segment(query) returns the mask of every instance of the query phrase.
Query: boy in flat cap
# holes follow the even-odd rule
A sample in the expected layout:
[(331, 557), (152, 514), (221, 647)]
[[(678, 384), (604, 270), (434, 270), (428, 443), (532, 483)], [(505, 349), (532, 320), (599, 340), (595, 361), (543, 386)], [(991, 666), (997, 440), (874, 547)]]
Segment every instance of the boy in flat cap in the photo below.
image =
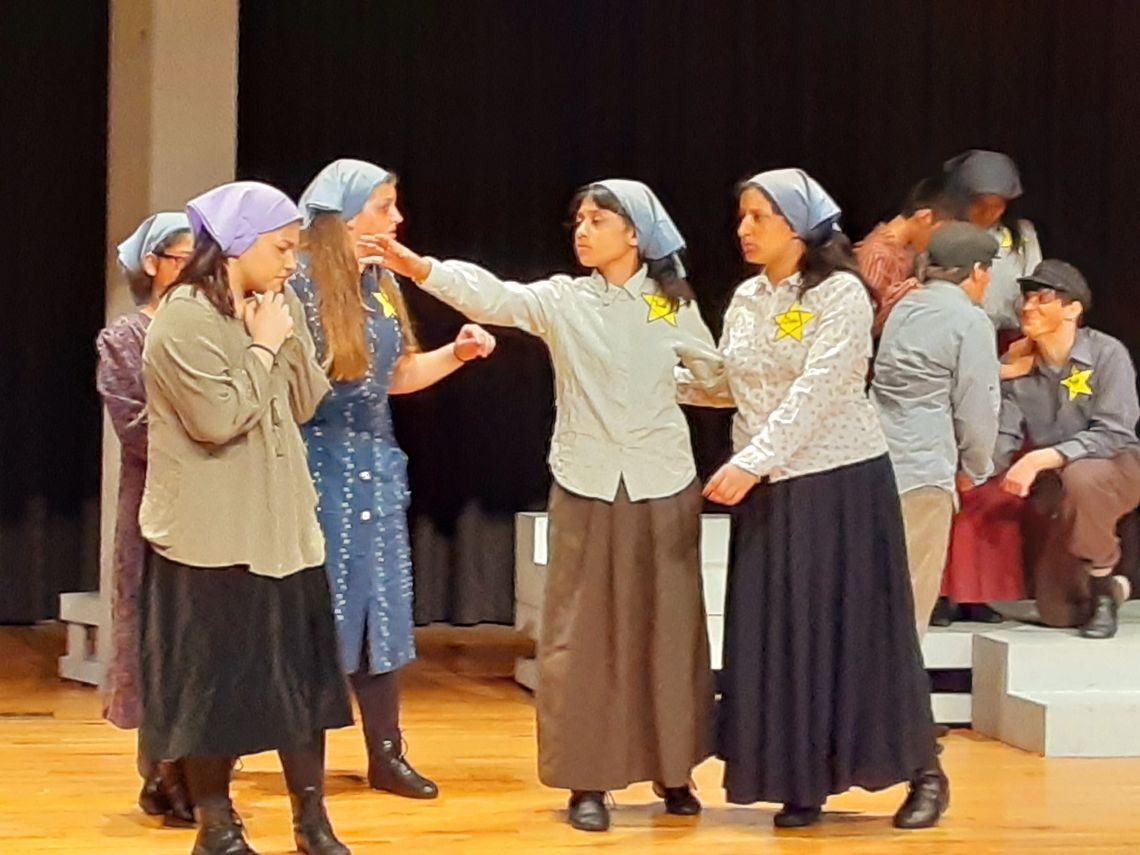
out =
[(871, 395), (878, 405), (901, 498), (919, 638), (924, 634), (939, 593), (959, 489), (970, 489), (991, 476), (999, 407), (999, 367), (993, 326), (980, 306), (990, 280), (989, 267), (999, 248), (998, 241), (981, 226), (951, 221), (933, 233), (927, 249), (930, 260), (925, 285), (902, 298), (887, 318), (875, 363)]
[[(1039, 614), (1044, 624), (1080, 628), (1085, 638), (1110, 638), (1116, 633), (1118, 604), (1129, 596), (1127, 579), (1113, 574), (1121, 555), (1116, 523), (1140, 504), (1140, 449), (1135, 428), (1140, 415), (1135, 370), (1126, 347), (1117, 339), (1081, 325), (1091, 305), (1091, 291), (1080, 271), (1065, 262), (1048, 258), (1018, 282), (1023, 294), (1022, 329), (1034, 346), (1034, 366), (1025, 376), (1003, 382), (999, 436), (994, 461), (998, 472), (1005, 470), (1002, 487), (1011, 494), (1031, 497), (1034, 506), (1050, 520), (1048, 534), (1032, 573)], [(1014, 456), (1027, 443), (1031, 450), (1011, 465)]]

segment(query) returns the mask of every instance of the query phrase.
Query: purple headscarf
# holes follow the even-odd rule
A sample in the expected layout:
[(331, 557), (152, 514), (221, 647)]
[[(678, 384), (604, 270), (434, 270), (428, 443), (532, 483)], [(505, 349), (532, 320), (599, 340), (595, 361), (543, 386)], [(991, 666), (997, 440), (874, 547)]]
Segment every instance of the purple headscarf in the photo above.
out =
[(301, 219), (301, 211), (281, 190), (260, 182), (243, 181), (225, 184), (204, 193), (188, 202), (186, 211), (196, 238), (206, 231), (221, 247), (226, 256), (237, 257), (244, 253), (257, 239), (259, 235), (274, 231)]

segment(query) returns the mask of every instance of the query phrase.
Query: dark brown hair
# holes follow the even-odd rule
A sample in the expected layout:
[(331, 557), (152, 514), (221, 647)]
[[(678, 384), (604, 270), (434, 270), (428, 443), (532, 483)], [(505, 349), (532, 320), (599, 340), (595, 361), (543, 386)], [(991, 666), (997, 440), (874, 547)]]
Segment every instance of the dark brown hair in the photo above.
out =
[(227, 272), (226, 256), (220, 245), (208, 233), (204, 231), (196, 237), (192, 253), (178, 278), (172, 284), (167, 293), (172, 293), (175, 287), (185, 284), (191, 285), (195, 293), (201, 291), (221, 314), (234, 316), (236, 312)]
[[(800, 297), (837, 272), (848, 272), (858, 279), (871, 294), (871, 290), (860, 272), (851, 241), (844, 233), (829, 228), (819, 234), (802, 237), (805, 250), (800, 262), (801, 283), (799, 289)], [(777, 202), (760, 186), (745, 180), (737, 185), (737, 199), (748, 188), (756, 188), (767, 198), (774, 212), (788, 221)]]
[[(150, 301), (153, 284), (153, 278), (143, 268), (137, 272), (125, 271), (126, 278), (132, 297), (137, 305), (144, 305)], [(147, 253), (160, 256), (184, 238), (191, 233), (187, 228), (173, 231), (167, 235)]]

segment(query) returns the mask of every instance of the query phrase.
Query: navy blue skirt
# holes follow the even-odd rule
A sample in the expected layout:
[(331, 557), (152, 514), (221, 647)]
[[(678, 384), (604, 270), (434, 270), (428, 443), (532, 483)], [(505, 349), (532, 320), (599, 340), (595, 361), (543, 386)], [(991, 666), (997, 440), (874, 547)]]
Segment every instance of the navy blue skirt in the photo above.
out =
[(853, 786), (876, 791), (910, 779), (933, 758), (934, 742), (929, 686), (914, 625), (912, 597), (899, 499), (890, 463), (886, 456), (839, 469), (756, 487), (734, 511), (727, 596), (721, 704), (719, 710), (719, 752), (726, 763), (724, 780), (728, 802), (744, 804), (760, 801), (815, 806)]

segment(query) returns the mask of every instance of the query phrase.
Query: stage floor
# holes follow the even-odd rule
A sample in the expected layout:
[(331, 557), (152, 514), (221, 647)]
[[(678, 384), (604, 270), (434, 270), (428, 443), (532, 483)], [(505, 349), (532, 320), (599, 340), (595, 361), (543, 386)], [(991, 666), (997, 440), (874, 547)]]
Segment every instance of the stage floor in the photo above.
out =
[[(646, 785), (615, 794), (614, 830), (606, 836), (573, 832), (564, 822), (564, 793), (541, 787), (536, 778), (533, 711), (528, 693), (510, 679), (514, 659), (525, 647), (508, 629), (430, 629), (420, 632), (421, 659), (406, 672), (403, 722), (415, 765), (440, 783), (442, 795), (437, 802), (417, 803), (369, 791), (360, 780), (365, 756), (359, 731), (348, 729), (330, 734), (329, 809), (337, 831), (356, 855), (402, 851), (429, 853), (556, 853), (598, 848), (625, 853), (877, 853), (1135, 853), (1140, 830), (1140, 760), (1044, 759), (960, 730), (947, 737), (944, 759), (954, 787), (952, 809), (938, 830), (895, 832), (889, 818), (904, 795), (901, 787), (877, 794), (854, 792), (832, 800), (823, 824), (807, 831), (776, 833), (770, 824), (774, 806), (726, 807), (719, 784), (720, 763), (708, 761), (695, 774), (707, 809), (698, 821), (666, 818)], [(64, 650), (62, 629), (55, 625), (32, 628), (0, 628), (0, 852), (27, 855), (38, 853), (142, 853), (183, 855), (189, 851), (194, 831), (159, 827), (135, 807), (134, 737), (101, 721), (96, 691), (55, 679), (55, 659)], [(274, 754), (246, 758), (234, 786), (235, 802), (249, 828), (252, 844), (264, 855), (292, 852), (288, 802)]]

